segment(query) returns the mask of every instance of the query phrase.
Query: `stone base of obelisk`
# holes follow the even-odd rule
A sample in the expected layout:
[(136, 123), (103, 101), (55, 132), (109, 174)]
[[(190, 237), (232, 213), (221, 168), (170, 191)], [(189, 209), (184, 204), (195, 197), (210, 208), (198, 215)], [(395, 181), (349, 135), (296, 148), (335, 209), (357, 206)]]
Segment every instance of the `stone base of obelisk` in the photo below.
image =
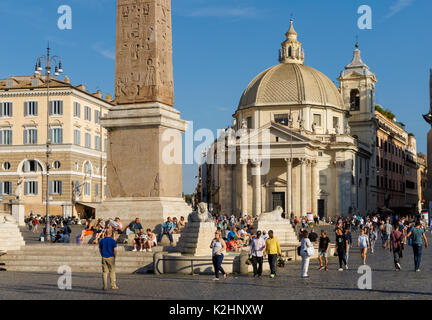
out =
[(159, 233), (161, 225), (168, 217), (175, 217), (179, 220), (182, 215), (186, 220), (188, 216), (193, 210), (182, 198), (156, 197), (150, 197), (148, 198), (116, 198), (108, 199), (99, 205), (96, 211), (96, 218), (108, 219), (109, 218), (113, 219), (119, 217), (124, 227), (125, 227), (136, 218), (139, 218), (144, 229), (150, 228), (154, 232)]

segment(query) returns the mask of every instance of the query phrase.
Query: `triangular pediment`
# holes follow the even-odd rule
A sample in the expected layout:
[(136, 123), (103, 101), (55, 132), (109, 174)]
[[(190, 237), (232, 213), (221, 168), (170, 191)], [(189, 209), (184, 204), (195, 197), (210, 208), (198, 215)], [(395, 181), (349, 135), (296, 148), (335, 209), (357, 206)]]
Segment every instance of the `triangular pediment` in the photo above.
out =
[(310, 143), (311, 141), (307, 136), (302, 135), (298, 132), (292, 130), (288, 127), (274, 122), (270, 122), (257, 130), (251, 130), (249, 134), (244, 136), (240, 138), (240, 143), (246, 142), (253, 143), (260, 143), (265, 135), (269, 135), (267, 130), (269, 130), (270, 138), (270, 142), (275, 142), (277, 137), (279, 142), (284, 142), (296, 144), (303, 143)]

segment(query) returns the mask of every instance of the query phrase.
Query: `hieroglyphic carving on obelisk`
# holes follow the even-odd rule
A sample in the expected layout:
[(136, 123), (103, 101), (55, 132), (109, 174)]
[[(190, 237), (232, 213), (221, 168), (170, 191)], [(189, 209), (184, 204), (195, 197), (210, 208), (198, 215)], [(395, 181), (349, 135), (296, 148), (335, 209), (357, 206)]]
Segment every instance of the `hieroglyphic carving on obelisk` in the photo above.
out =
[(152, 102), (159, 102), (170, 106), (174, 105), (173, 82), (172, 47), (171, 8), (171, 0), (117, 0), (117, 25), (115, 81), (115, 100), (117, 104), (128, 104)]

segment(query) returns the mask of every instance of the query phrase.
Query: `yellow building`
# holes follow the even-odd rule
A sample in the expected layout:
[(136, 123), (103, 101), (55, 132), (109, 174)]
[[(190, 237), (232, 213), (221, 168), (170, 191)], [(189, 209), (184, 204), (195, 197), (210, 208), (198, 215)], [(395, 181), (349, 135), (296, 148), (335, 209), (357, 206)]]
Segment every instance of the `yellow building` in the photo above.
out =
[(49, 136), (51, 143), (49, 161), (49, 188), (50, 214), (68, 216), (80, 213), (81, 217), (94, 214), (93, 203), (101, 202), (105, 198), (106, 188), (106, 168), (107, 132), (100, 124), (100, 117), (108, 112), (112, 102), (104, 99), (100, 91), (92, 94), (87, 91), (84, 85), (72, 86), (67, 78), (63, 81), (51, 77), (49, 95), (49, 108), (47, 108), (47, 86), (45, 76), (35, 76), (14, 76), (0, 81), (0, 199), (4, 210), (11, 210), (13, 201), (23, 204), (25, 215), (36, 214), (45, 215), (46, 198), (47, 138), (47, 112), (49, 112)]

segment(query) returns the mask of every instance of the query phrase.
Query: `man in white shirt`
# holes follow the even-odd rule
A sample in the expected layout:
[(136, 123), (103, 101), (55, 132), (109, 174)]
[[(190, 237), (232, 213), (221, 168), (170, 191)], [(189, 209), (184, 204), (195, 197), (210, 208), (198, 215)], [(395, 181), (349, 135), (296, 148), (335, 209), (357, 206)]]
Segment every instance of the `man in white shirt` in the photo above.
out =
[(252, 256), (252, 262), (254, 274), (254, 277), (259, 276), (257, 277), (261, 277), (262, 273), (263, 265), (263, 258), (264, 252), (266, 245), (265, 246), (265, 241), (261, 236), (261, 231), (257, 231), (256, 237), (251, 240), (251, 246), (250, 253)]

